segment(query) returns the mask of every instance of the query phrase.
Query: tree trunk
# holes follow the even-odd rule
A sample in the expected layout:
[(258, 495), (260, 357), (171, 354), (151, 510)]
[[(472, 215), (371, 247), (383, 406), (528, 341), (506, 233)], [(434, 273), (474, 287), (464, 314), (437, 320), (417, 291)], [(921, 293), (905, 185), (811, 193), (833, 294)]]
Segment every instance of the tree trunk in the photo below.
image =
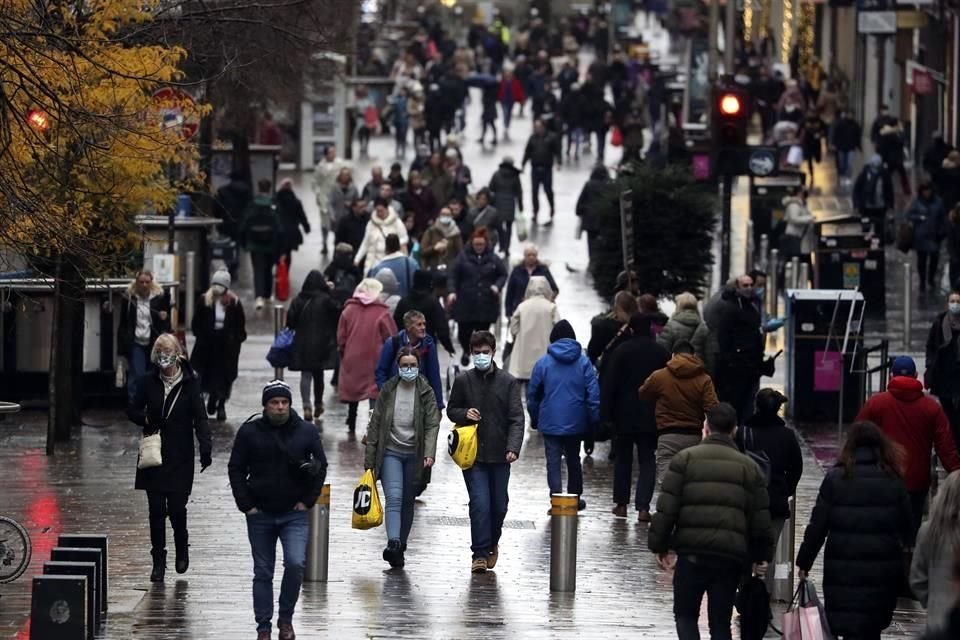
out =
[(47, 455), (54, 455), (54, 441), (66, 441), (70, 439), (72, 427), (80, 423), (82, 402), (82, 370), (84, 327), (84, 305), (83, 301), (85, 282), (82, 275), (68, 257), (58, 256), (56, 260), (53, 319), (51, 329), (51, 347), (49, 381), (49, 398), (50, 404), (47, 434)]

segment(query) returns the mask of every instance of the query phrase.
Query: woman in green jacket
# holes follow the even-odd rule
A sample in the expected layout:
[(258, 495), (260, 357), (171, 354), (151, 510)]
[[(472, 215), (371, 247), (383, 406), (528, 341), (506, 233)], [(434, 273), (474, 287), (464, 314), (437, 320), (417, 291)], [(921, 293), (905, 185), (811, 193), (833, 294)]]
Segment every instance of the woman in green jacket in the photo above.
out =
[(403, 568), (404, 554), (414, 515), (414, 502), (419, 488), (426, 482), (428, 470), (434, 463), (439, 426), (439, 415), (434, 392), (428, 381), (420, 373), (420, 357), (416, 348), (404, 347), (398, 351), (398, 375), (388, 380), (380, 391), (367, 431), (365, 456), (365, 469), (371, 469), (381, 481), (385, 498), (385, 514), (388, 543), (382, 557), (394, 568)]

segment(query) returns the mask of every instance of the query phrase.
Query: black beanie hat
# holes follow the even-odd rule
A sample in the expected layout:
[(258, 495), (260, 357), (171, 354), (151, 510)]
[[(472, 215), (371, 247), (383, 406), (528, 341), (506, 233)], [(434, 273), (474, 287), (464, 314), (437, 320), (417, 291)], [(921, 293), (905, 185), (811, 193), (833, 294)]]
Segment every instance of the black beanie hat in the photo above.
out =
[(567, 320), (561, 320), (554, 325), (549, 338), (551, 343), (555, 342), (561, 339), (567, 339), (576, 340), (576, 335), (574, 329)]
[(282, 380), (273, 380), (264, 387), (262, 393), (262, 405), (266, 406), (269, 401), (273, 398), (280, 397), (284, 397), (292, 402), (292, 394), (289, 386)]

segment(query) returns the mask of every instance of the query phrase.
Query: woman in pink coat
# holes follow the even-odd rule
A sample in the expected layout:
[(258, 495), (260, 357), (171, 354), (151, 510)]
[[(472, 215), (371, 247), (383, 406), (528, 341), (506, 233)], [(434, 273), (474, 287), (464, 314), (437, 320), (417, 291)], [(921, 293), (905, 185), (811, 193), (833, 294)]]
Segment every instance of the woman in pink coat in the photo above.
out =
[(338, 324), (337, 339), (340, 361), (339, 384), (338, 389), (340, 400), (348, 404), (347, 424), (351, 432), (355, 430), (358, 405), (361, 400), (368, 400), (372, 403), (377, 397), (378, 390), (375, 379), (375, 370), (383, 344), (391, 336), (397, 333), (397, 328), (388, 306), (378, 300), (383, 286), (377, 279), (365, 278), (356, 288), (352, 297), (347, 300)]

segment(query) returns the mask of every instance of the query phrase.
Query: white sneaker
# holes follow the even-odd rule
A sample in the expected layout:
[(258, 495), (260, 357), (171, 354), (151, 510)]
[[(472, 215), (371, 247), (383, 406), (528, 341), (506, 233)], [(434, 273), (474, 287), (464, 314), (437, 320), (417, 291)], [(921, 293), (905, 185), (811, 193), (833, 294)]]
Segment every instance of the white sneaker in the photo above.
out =
[(265, 299), (262, 297), (257, 297), (255, 301), (255, 308), (257, 311), (262, 310), (265, 304)]

